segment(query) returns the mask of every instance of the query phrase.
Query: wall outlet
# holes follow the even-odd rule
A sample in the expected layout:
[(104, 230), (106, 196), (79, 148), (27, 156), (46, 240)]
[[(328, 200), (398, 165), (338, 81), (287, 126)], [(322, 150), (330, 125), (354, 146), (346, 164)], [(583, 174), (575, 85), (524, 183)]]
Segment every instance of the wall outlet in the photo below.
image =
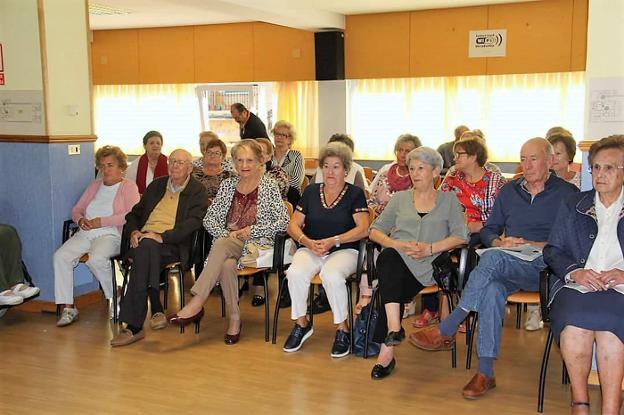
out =
[(79, 155), (80, 153), (80, 145), (68, 145), (68, 154), (71, 155)]

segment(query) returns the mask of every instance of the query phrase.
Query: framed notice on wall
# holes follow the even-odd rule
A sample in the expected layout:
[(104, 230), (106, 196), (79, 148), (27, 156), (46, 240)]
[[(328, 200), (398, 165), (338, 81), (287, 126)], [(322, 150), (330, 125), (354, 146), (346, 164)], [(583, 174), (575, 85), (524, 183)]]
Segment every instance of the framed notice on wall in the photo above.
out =
[(2, 44), (0, 44), (0, 72), (2, 72), (4, 71), (3, 56), (3, 51)]
[(469, 32), (469, 58), (490, 57), (506, 57), (506, 51), (507, 29), (497, 29), (495, 30), (478, 30)]

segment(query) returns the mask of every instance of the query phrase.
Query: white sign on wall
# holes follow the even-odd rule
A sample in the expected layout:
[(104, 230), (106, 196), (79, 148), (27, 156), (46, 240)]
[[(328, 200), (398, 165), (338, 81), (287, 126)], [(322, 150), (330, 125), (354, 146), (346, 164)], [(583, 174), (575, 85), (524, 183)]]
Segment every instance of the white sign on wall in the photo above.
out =
[(506, 57), (506, 47), (507, 29), (496, 29), (494, 30), (478, 30), (469, 32), (469, 58), (492, 57)]

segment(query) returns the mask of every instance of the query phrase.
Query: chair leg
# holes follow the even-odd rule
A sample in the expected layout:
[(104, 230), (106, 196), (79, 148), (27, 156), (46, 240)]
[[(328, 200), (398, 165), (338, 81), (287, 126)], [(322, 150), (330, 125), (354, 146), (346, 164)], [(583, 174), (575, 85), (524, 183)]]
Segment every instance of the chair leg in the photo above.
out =
[(184, 273), (180, 265), (179, 266), (178, 264), (177, 269), (179, 276), (180, 301), (180, 309), (184, 308), (185, 304), (185, 288)]
[(472, 353), (474, 339), (476, 332), (476, 327), (478, 319), (478, 313), (475, 312), (472, 318), (471, 326), (470, 331), (470, 338), (468, 342), (467, 354), (466, 359), (466, 369), (471, 369), (471, 365)]
[(546, 376), (550, 352), (553, 340), (553, 334), (550, 329), (547, 338), (543, 356), (541, 365), (539, 382), (538, 395), (537, 412), (542, 414), (543, 408)]
[(166, 270), (162, 272), (164, 272), (165, 273), (164, 278), (164, 284), (163, 289), (164, 293), (163, 306), (166, 311), (168, 308), (168, 290), (169, 292), (168, 271)]
[(113, 323), (117, 323), (118, 321), (117, 302), (117, 286), (115, 266), (115, 262), (112, 258), (111, 260), (112, 286), (112, 296), (113, 318)]
[(310, 319), (310, 323), (313, 328), (313, 302), (315, 291), (315, 285), (311, 283), (309, 291), (309, 309)]
[(279, 304), (279, 300), (281, 297), (284, 287), (287, 281), (286, 278), (287, 277), (283, 277), (279, 284), (279, 286), (277, 300), (275, 308), (273, 324), (272, 339), (272, 344), (276, 344), (277, 328), (278, 324), (279, 312), (280, 309)]
[[(269, 342), (269, 332), (270, 328), (269, 325), (269, 321), (270, 317), (269, 316), (270, 312), (269, 307), (268, 283), (268, 277), (267, 279), (268, 272), (264, 271), (263, 274), (264, 287), (265, 309), (265, 327), (264, 325), (265, 333), (265, 342)], [(276, 303), (276, 308), (280, 307)]]
[(373, 313), (374, 313), (378, 292), (377, 288), (373, 288), (373, 291), (371, 296), (371, 300), (369, 313), (367, 317), (366, 325), (366, 329), (364, 343), (364, 359), (368, 358), (368, 347), (370, 330), (370, 326)]
[[(452, 368), (456, 368), (457, 364), (457, 349), (456, 342), (455, 342), (452, 347), (451, 354), (451, 364)], [(453, 311), (453, 304), (452, 299), (450, 294), (444, 294), (447, 299), (448, 306), (449, 310), (449, 313)]]
[(222, 289), (221, 285), (219, 285), (219, 289), (221, 305), (221, 314), (222, 318), (225, 318), (225, 301), (223, 293), (223, 289)]
[(349, 354), (353, 353), (354, 338), (353, 327), (353, 310), (352, 285), (350, 280), (347, 280), (346, 283), (347, 287), (348, 303), (348, 313), (349, 325), (350, 347)]
[(517, 310), (516, 317), (516, 329), (520, 329), (521, 328), (522, 310), (522, 305), (524, 304), (518, 303), (516, 306), (516, 312)]

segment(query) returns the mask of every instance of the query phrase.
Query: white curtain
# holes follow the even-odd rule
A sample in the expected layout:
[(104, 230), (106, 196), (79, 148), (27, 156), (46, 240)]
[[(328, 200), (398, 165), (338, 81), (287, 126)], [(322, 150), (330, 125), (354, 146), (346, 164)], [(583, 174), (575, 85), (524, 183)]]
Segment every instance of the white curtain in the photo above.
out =
[(435, 148), (444, 142), (452, 140), (454, 127), (463, 123), (472, 129), (481, 129), (485, 134), (492, 161), (518, 161), (521, 144), (529, 138), (543, 136), (550, 127), (560, 125), (570, 130), (579, 142), (583, 137), (585, 87), (584, 72), (555, 73), (414, 78), (349, 80), (350, 102), (348, 127), (356, 142), (356, 158), (367, 159), (393, 159), (393, 144), (398, 135), (408, 132), (417, 135), (426, 146)]

